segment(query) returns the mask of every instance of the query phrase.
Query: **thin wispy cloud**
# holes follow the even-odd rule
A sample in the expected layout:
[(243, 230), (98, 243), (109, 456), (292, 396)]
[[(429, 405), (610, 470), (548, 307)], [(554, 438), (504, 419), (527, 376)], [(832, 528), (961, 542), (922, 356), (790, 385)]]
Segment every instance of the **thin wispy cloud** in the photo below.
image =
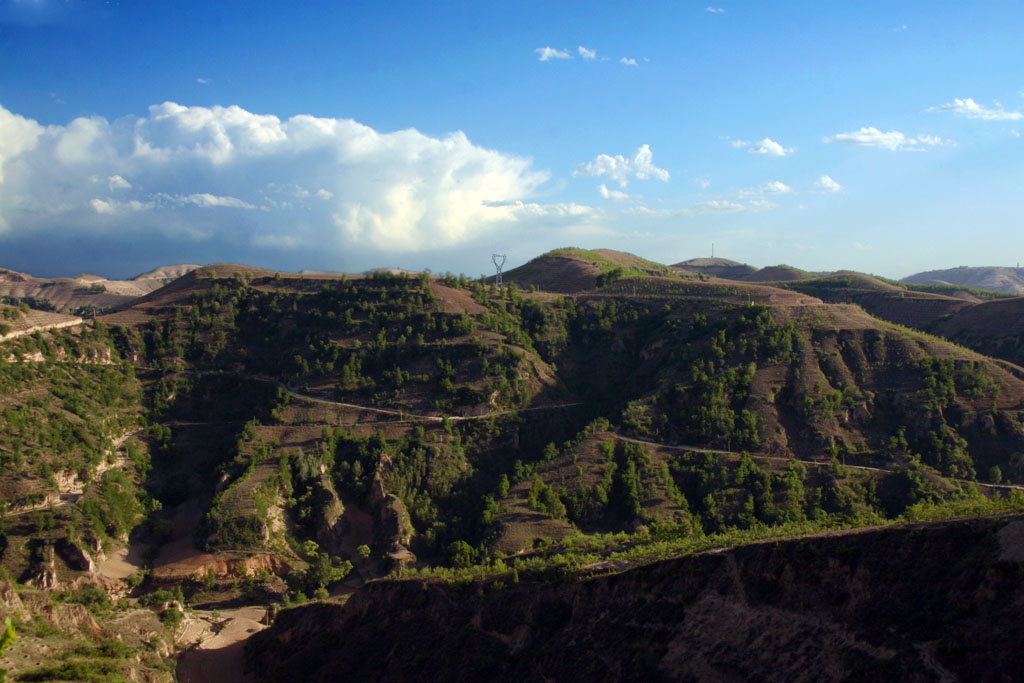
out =
[(639, 195), (631, 195), (625, 192), (618, 190), (610, 189), (604, 184), (599, 184), (598, 189), (601, 196), (606, 200), (617, 202), (623, 202), (639, 198)]
[(594, 160), (581, 164), (572, 174), (578, 177), (585, 176), (594, 177), (605, 176), (611, 180), (619, 183), (620, 187), (624, 188), (628, 185), (630, 177), (643, 180), (648, 179), (656, 179), (665, 182), (669, 181), (670, 175), (667, 170), (656, 167), (653, 163), (653, 154), (649, 145), (645, 144), (635, 150), (632, 156), (628, 158), (621, 155), (615, 155), (599, 154)]
[(578, 53), (583, 59), (588, 60), (592, 60), (596, 58), (597, 54), (596, 50), (589, 49), (581, 45), (579, 45), (577, 49)]
[(858, 130), (823, 138), (824, 143), (840, 143), (879, 148), (891, 151), (922, 151), (927, 147), (956, 144), (951, 140), (945, 140), (935, 136), (923, 135), (916, 137), (910, 137), (899, 131), (893, 130), (884, 132), (874, 127), (863, 127)]
[(707, 6), (705, 9), (706, 12), (711, 13), (716, 13), (716, 14), (725, 12), (725, 8), (718, 8), (711, 6)]
[(1016, 111), (1007, 111), (999, 104), (993, 109), (978, 103), (971, 98), (954, 98), (952, 101), (938, 106), (929, 107), (926, 111), (931, 112), (950, 112), (966, 118), (979, 120), (994, 121), (1019, 120), (1024, 119), (1024, 112)]
[(723, 199), (716, 199), (697, 203), (688, 209), (682, 211), (684, 215), (724, 214), (765, 211), (778, 208), (778, 204), (770, 201), (759, 199), (754, 199), (744, 202), (740, 202)]
[(547, 46), (545, 47), (537, 48), (533, 51), (538, 55), (538, 61), (548, 61), (554, 59), (571, 59), (571, 56), (569, 52), (565, 50), (560, 50)]
[(736, 201), (729, 199), (714, 199), (695, 203), (687, 208), (677, 209), (655, 209), (645, 206), (636, 206), (627, 208), (622, 211), (623, 215), (628, 215), (658, 218), (690, 217), (706, 215), (750, 213), (768, 211), (779, 208), (777, 203), (762, 199), (751, 199), (747, 201)]
[(620, 62), (621, 63), (628, 66), (638, 66), (638, 61), (634, 58), (621, 57)]
[(765, 195), (777, 195), (786, 194), (794, 192), (793, 188), (780, 181), (769, 181), (759, 186), (751, 188), (746, 188), (738, 192), (736, 196), (743, 197), (755, 197)]
[(195, 79), (197, 83), (202, 84), (208, 84), (212, 82), (212, 79), (203, 77), (198, 77)]

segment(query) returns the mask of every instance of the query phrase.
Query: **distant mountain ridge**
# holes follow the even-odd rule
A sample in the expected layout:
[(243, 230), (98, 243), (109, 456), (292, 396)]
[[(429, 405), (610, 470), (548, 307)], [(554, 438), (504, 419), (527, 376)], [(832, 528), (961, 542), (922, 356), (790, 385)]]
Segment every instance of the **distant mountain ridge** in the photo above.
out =
[(80, 273), (73, 277), (39, 278), (0, 267), (0, 296), (29, 301), (32, 307), (49, 307), (59, 313), (81, 313), (83, 309), (108, 310), (125, 305), (162, 287), (199, 267), (192, 264), (178, 264), (159, 267), (126, 280), (112, 280), (90, 273)]
[(1001, 292), (1019, 295), (1024, 295), (1024, 271), (1019, 268), (1003, 267), (969, 267), (963, 266), (957, 268), (922, 272), (903, 278), (902, 282), (913, 284), (945, 284), (970, 287), (995, 292)]

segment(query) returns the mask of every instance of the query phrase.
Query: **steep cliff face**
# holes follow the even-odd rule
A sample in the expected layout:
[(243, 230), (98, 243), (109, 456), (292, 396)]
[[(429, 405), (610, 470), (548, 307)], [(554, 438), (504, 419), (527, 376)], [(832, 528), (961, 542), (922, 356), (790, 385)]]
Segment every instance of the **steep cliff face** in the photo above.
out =
[(760, 544), (666, 561), (608, 576), (531, 585), (523, 583), (501, 589), (485, 584), (462, 586), (411, 581), (370, 583), (343, 605), (321, 604), (282, 613), (272, 628), (253, 637), (248, 646), (248, 670), (269, 681), (392, 680), (920, 680), (1014, 680), (1024, 663), (1017, 639), (1024, 622), (1024, 517), (902, 527)]

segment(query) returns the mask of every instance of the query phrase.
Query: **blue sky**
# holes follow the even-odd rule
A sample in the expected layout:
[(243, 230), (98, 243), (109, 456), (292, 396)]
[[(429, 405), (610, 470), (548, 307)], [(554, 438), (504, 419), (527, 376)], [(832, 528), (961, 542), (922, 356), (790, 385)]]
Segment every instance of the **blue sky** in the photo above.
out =
[(665, 263), (715, 254), (759, 266), (787, 263), (811, 270), (855, 269), (894, 277), (959, 265), (1012, 265), (1024, 258), (1024, 6), (1015, 2), (943, 3), (707, 3), (689, 2), (187, 3), (0, 0), (0, 265), (41, 275), (89, 271), (124, 277), (165, 263), (233, 261), (287, 270), (310, 268), (354, 271), (385, 265), (479, 274), (488, 270), (491, 251), (508, 252), (510, 267), (558, 245), (619, 248)]

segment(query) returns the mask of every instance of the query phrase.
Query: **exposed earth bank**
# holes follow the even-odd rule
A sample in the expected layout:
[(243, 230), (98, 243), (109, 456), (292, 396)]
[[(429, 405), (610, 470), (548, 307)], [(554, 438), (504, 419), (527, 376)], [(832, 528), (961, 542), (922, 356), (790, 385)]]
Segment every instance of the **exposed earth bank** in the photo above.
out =
[(423, 581), (370, 582), (343, 605), (319, 604), (283, 612), (271, 628), (252, 636), (246, 648), (247, 671), (259, 681), (402, 680), (744, 680), (811, 681), (834, 680), (1015, 680), (1024, 663), (1018, 639), (1024, 624), (1024, 516), (904, 526), (758, 544), (660, 562), (608, 576), (496, 587), (486, 584), (455, 585)]

